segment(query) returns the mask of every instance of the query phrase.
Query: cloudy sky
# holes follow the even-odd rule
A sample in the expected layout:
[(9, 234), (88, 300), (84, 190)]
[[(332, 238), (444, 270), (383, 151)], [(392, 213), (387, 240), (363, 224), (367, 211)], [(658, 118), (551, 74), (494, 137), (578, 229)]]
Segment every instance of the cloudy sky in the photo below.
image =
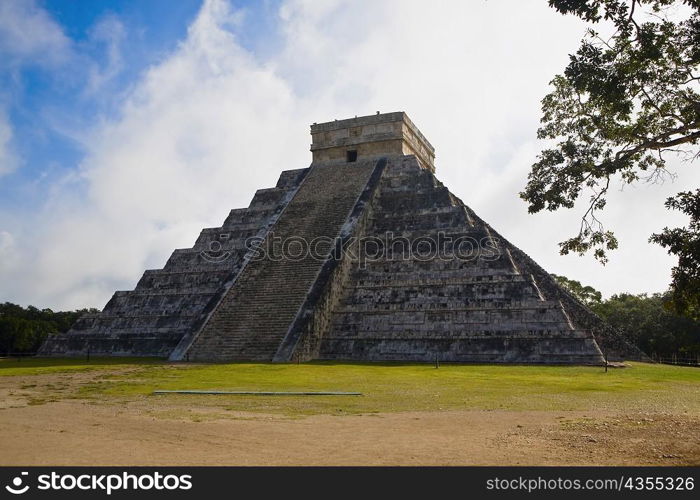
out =
[(465, 2), (300, 0), (243, 2), (234, 0), (62, 1), (2, 0), (0, 4), (0, 300), (53, 308), (102, 307), (115, 289), (132, 289), (144, 269), (162, 267), (173, 248), (191, 247), (201, 228), (221, 225), (230, 208), (247, 206), (257, 188), (273, 187), (280, 171), (309, 166), (309, 123), (382, 112), (405, 110), (436, 148), (437, 176), (483, 218), (550, 271), (591, 284), (605, 293), (663, 291), (667, 286), (673, 261), (661, 248), (646, 243), (649, 235), (667, 225), (684, 224), (683, 218), (662, 208), (665, 197), (700, 183), (698, 169), (679, 164), (675, 182), (615, 189), (602, 220), (618, 233), (622, 245), (604, 268), (590, 257), (559, 256), (557, 243), (575, 232), (582, 209), (530, 216), (518, 196), (540, 147), (535, 137), (540, 102), (552, 77), (564, 67), (586, 29), (578, 19), (559, 16), (541, 0), (484, 0)]

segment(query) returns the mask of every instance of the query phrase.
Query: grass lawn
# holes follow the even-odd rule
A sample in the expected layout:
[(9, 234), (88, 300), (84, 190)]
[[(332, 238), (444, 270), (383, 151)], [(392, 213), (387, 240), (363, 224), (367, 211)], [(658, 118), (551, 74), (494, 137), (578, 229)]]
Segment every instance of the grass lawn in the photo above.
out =
[(163, 364), (162, 359), (152, 358), (92, 358), (89, 362), (84, 359), (60, 358), (36, 358), (32, 357), (18, 358), (0, 358), (0, 376), (13, 376), (36, 375), (67, 372), (75, 372), (101, 370), (109, 370), (120, 367), (135, 367), (153, 364)]
[[(24, 384), (36, 376), (53, 375), (51, 384), (55, 384), (55, 378), (83, 372), (94, 375), (83, 381), (66, 379), (67, 391), (61, 391), (59, 398), (83, 398), (106, 403), (139, 400), (185, 408), (215, 408), (234, 411), (251, 411), (292, 415), (319, 414), (348, 414), (428, 410), (468, 409), (632, 411), (700, 414), (700, 369), (630, 362), (629, 368), (604, 370), (598, 367), (554, 366), (460, 365), (442, 364), (439, 369), (427, 364), (360, 364), (316, 362), (300, 364), (173, 364), (154, 359), (101, 358), (92, 360), (48, 359), (0, 360), (0, 377), (21, 377)], [(151, 395), (157, 389), (272, 391), (328, 391), (361, 392), (364, 396), (309, 396)], [(42, 389), (41, 381), (37, 381), (36, 389)]]

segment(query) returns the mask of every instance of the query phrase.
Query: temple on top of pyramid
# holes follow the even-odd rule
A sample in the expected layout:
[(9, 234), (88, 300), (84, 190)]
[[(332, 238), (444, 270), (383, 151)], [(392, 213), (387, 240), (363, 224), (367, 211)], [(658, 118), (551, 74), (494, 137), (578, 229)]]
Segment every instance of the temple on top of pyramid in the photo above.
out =
[(39, 351), (44, 356), (110, 355), (115, 356), (156, 356), (178, 361), (282, 361), (329, 360), (491, 363), (600, 364), (606, 359), (637, 358), (642, 354), (562, 287), (532, 259), (489, 226), (434, 176), (434, 149), (404, 112), (395, 112), (311, 125), (313, 161), (309, 167), (283, 171), (275, 187), (258, 190), (247, 208), (232, 209), (221, 226), (203, 229), (191, 248), (175, 250), (162, 269), (146, 270), (133, 291), (117, 291), (100, 313), (83, 315), (68, 333), (50, 336)]
[(312, 144), (311, 149), (314, 163), (327, 162), (345, 163), (365, 159), (378, 158), (382, 156), (414, 155), (422, 167), (434, 172), (434, 148), (403, 111), (393, 113), (379, 114), (311, 125)]

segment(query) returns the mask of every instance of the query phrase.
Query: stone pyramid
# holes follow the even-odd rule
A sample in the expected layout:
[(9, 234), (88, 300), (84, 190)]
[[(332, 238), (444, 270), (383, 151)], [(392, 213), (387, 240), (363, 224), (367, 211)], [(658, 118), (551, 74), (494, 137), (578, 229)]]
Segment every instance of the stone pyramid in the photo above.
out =
[(324, 360), (603, 364), (605, 352), (610, 358), (636, 357), (637, 352), (523, 252), (503, 238), (451, 192), (434, 176), (434, 149), (403, 111), (311, 125), (313, 162), (309, 168), (282, 172), (276, 187), (257, 191), (248, 209), (233, 209), (220, 227), (204, 229), (192, 248), (175, 250), (162, 270), (146, 270), (133, 291), (117, 291), (101, 313), (83, 316), (68, 333), (51, 336), (40, 349), (43, 356), (115, 355), (168, 357), (172, 360), (213, 361), (271, 361)]

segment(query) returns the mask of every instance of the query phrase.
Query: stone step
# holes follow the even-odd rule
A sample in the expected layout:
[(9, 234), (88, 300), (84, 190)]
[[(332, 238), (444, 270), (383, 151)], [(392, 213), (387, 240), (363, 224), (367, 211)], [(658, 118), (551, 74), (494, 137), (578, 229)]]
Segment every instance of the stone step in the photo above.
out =
[(232, 230), (239, 229), (251, 229), (254, 227), (258, 227), (271, 217), (277, 207), (273, 206), (274, 207), (259, 207), (232, 209), (229, 213), (221, 227), (221, 229), (228, 229)]
[(441, 303), (448, 307), (461, 305), (471, 301), (488, 300), (492, 301), (509, 300), (525, 301), (540, 299), (535, 287), (525, 282), (505, 282), (488, 284), (474, 283), (469, 283), (458, 285), (445, 285), (441, 287), (434, 284), (430, 285), (409, 285), (380, 287), (368, 287), (356, 286), (348, 290), (341, 303), (346, 304), (372, 303), (376, 304), (395, 303), (417, 303), (428, 304)]
[(377, 233), (382, 234), (386, 232), (418, 231), (445, 230), (453, 228), (467, 228), (471, 226), (469, 217), (465, 213), (460, 207), (450, 205), (431, 209), (419, 209), (398, 214), (394, 213), (381, 213), (373, 218), (370, 230), (373, 233)]
[(376, 325), (408, 325), (419, 324), (433, 326), (440, 328), (452, 324), (479, 324), (483, 325), (507, 323), (516, 327), (523, 324), (529, 328), (533, 325), (557, 323), (569, 328), (567, 320), (560, 308), (547, 308), (513, 309), (471, 309), (443, 311), (405, 311), (401, 310), (368, 312), (364, 311), (343, 312), (334, 311), (333, 325), (338, 327), (352, 326), (361, 328), (361, 326), (372, 327)]
[(463, 276), (459, 275), (439, 278), (435, 277), (409, 278), (407, 273), (401, 274), (393, 278), (383, 273), (378, 277), (368, 278), (363, 275), (356, 275), (354, 284), (346, 285), (346, 288), (365, 288), (369, 289), (374, 288), (383, 288), (388, 287), (392, 288), (409, 287), (436, 287), (466, 285), (471, 286), (510, 283), (531, 283), (531, 281), (522, 275), (511, 274), (470, 276)]
[(334, 313), (342, 314), (351, 313), (361, 313), (365, 315), (378, 314), (384, 314), (389, 311), (412, 312), (429, 312), (432, 316), (449, 315), (455, 312), (500, 311), (543, 311), (549, 309), (561, 309), (561, 305), (556, 301), (539, 300), (535, 301), (529, 300), (525, 301), (511, 300), (493, 301), (487, 300), (473, 301), (469, 304), (464, 303), (460, 306), (452, 305), (449, 309), (442, 304), (403, 303), (385, 304), (377, 307), (370, 303), (361, 303), (341, 306), (333, 310)]
[(194, 272), (200, 270), (216, 271), (219, 270), (228, 270), (235, 266), (242, 258), (246, 249), (241, 242), (239, 246), (236, 242), (236, 247), (232, 244), (223, 249), (219, 252), (209, 252), (203, 249), (176, 249), (166, 263), (163, 269), (172, 272)]
[(600, 364), (601, 358), (593, 340), (584, 333), (580, 336), (562, 335), (555, 332), (549, 332), (547, 337), (523, 335), (484, 336), (431, 338), (427, 337), (408, 338), (381, 337), (362, 339), (339, 339), (329, 338), (325, 340), (318, 359), (332, 360), (336, 359), (351, 360), (372, 359), (376, 361), (411, 361), (432, 362), (438, 358), (441, 362), (494, 363), (541, 363), (554, 364), (559, 363)]
[(223, 280), (227, 277), (230, 271), (227, 269), (209, 269), (196, 271), (187, 270), (181, 271), (147, 270), (137, 284), (135, 291), (138, 290), (179, 290), (183, 288), (204, 287), (218, 288)]
[[(458, 337), (461, 333), (466, 336), (481, 335), (488, 336), (521, 335), (545, 337), (550, 336), (554, 333), (561, 334), (573, 331), (565, 321), (539, 322), (525, 322), (511, 323), (500, 321), (496, 321), (489, 324), (442, 322), (415, 324), (417, 323), (392, 324), (367, 322), (354, 324), (339, 324), (334, 322), (326, 338), (343, 338), (347, 339), (358, 338), (373, 338), (377, 336), (389, 336), (394, 338), (431, 337), (452, 336)], [(579, 333), (574, 337), (581, 337)]]
[(174, 293), (139, 290), (128, 292), (117, 292), (104, 308), (103, 315), (123, 315), (176, 314), (197, 314), (204, 308), (216, 291), (216, 287), (212, 290), (187, 293), (184, 289)]
[[(377, 275), (384, 273), (392, 276), (401, 273), (416, 273), (417, 278), (430, 277), (430, 273), (453, 272), (462, 272), (465, 277), (474, 275), (487, 276), (494, 274), (517, 274), (507, 254), (502, 254), (489, 259), (483, 257), (466, 259), (452, 258), (440, 258), (422, 259), (415, 256), (408, 258), (389, 259), (381, 257), (377, 259), (367, 258), (352, 262), (353, 271), (362, 275)], [(437, 273), (435, 277), (441, 276)]]
[(246, 227), (226, 228), (221, 227), (217, 228), (208, 228), (201, 231), (192, 248), (198, 250), (211, 250), (215, 244), (218, 249), (220, 247), (225, 250), (230, 250), (234, 249), (241, 250), (246, 248), (246, 241), (258, 236), (261, 229), (259, 222), (258, 224), (248, 224)]
[(377, 200), (379, 208), (384, 211), (393, 212), (398, 212), (404, 210), (428, 209), (452, 206), (452, 199), (448, 189), (442, 185), (434, 188), (425, 189), (398, 191), (393, 190), (389, 191), (382, 190)]
[(549, 340), (564, 339), (568, 340), (575, 339), (585, 339), (591, 336), (585, 331), (562, 328), (504, 329), (494, 325), (492, 329), (457, 328), (437, 330), (433, 331), (417, 329), (396, 330), (384, 329), (362, 331), (351, 334), (347, 332), (332, 330), (324, 340), (328, 342), (346, 342), (354, 340), (361, 341), (369, 340), (376, 341), (394, 341), (398, 340), (413, 341), (456, 341), (462, 339), (483, 339), (487, 340), (496, 338), (505, 339), (521, 339), (530, 340), (545, 337)]

